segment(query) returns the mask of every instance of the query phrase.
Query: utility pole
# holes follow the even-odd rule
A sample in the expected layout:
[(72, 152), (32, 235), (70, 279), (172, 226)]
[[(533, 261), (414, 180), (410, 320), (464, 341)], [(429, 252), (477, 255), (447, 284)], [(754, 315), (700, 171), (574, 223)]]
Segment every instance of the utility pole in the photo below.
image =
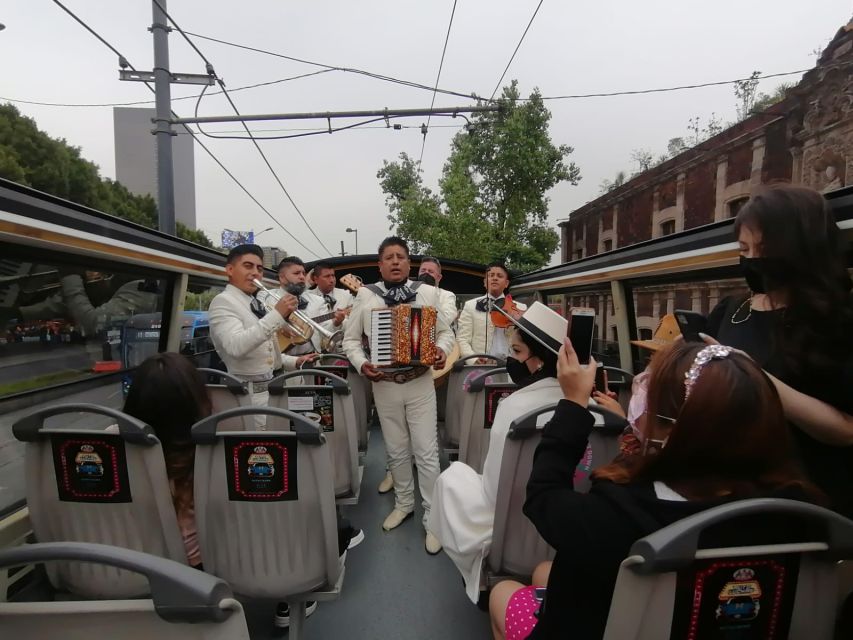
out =
[(340, 241), (341, 249), (341, 255), (342, 257), (346, 255), (344, 245), (344, 241), (342, 240)]
[(209, 67), (206, 74), (173, 74), (169, 69), (168, 33), (173, 29), (167, 25), (166, 0), (152, 1), (152, 25), (149, 29), (153, 34), (154, 57), (154, 67), (152, 71), (135, 71), (128, 69), (128, 62), (120, 57), (120, 80), (153, 83), (155, 92), (155, 116), (152, 121), (155, 125), (151, 133), (156, 136), (157, 190), (158, 226), (160, 231), (172, 235), (176, 235), (173, 158), (172, 149), (172, 137), (177, 134), (172, 130), (171, 84), (205, 84), (211, 86), (215, 83), (215, 71)]

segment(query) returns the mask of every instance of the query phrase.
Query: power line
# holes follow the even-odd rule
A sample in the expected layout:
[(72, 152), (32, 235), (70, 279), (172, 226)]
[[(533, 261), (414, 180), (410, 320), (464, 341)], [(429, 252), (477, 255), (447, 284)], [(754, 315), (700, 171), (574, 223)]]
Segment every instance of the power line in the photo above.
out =
[[(454, 0), (452, 10), (447, 29), (446, 35), (435, 82), (435, 87), (437, 87), (440, 79), (452, 25), (454, 18), (457, 4), (457, 0)], [(421, 165), (425, 147), (426, 139), (431, 119), (431, 114), (429, 114), (427, 120), (426, 127), (423, 131), (423, 135), (422, 146), (418, 165)], [(431, 110), (434, 106), (436, 95), (436, 91), (434, 87), (430, 108)]]
[[(283, 183), (280, 177), (273, 167), (260, 145), (253, 135), (247, 124), (243, 121), (242, 125), (272, 175), (290, 203), (311, 233), (328, 255), (332, 255), (332, 253), (317, 234)], [(153, 0), (169, 21), (173, 24), (176, 29), (207, 65), (208, 73), (212, 73), (222, 92), (236, 115), (241, 116), (240, 112), (227, 90), (222, 79), (215, 75), (212, 64), (166, 10), (158, 0)], [(198, 129), (204, 135), (208, 135), (202, 129), (199, 124)], [(196, 110), (204, 92), (203, 90), (199, 97)]]
[[(265, 212), (267, 216), (298, 244), (318, 258), (321, 256), (312, 251), (297, 238), (286, 228), (282, 225), (280, 221), (255, 198), (242, 183), (238, 180), (200, 139), (187, 127), (187, 131), (202, 148), (249, 197)], [(137, 71), (137, 69), (124, 58), (121, 53), (81, 19), (68, 9), (58, 0), (52, 1), (59, 6), (120, 58), (125, 61), (132, 70)], [(144, 82), (145, 86), (153, 93), (155, 92), (153, 87), (148, 82)], [(173, 117), (177, 118), (179, 116), (172, 110)]]
[(470, 99), (485, 100), (474, 93), (465, 93), (436, 87), (432, 87), (419, 83), (394, 77), (376, 73), (357, 68), (332, 65), (295, 57), (259, 48), (220, 39), (192, 32), (185, 32), (189, 35), (228, 46), (288, 60), (304, 64), (321, 67), (327, 69), (362, 75), (383, 81), (428, 91)]
[(492, 94), (490, 100), (493, 100), (495, 95), (498, 91), (505, 76), (519, 49), (524, 39), (544, 0), (540, 0), (529, 21), (522, 35), (499, 80), (498, 81)]

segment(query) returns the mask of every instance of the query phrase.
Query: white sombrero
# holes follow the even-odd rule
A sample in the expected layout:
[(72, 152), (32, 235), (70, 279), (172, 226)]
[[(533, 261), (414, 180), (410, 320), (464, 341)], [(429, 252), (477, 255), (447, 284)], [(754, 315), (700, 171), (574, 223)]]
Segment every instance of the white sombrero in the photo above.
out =
[(530, 305), (520, 318), (512, 320), (514, 325), (557, 354), (567, 334), (568, 321), (549, 307), (537, 301)]

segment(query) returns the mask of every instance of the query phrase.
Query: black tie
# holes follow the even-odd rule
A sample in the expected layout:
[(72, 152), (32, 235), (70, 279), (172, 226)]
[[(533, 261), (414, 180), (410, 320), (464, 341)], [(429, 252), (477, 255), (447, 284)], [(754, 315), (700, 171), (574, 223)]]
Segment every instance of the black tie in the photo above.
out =
[(405, 283), (392, 286), (390, 286), (383, 297), (388, 306), (395, 306), (403, 303), (407, 303), (416, 298), (416, 292), (411, 290)]
[(308, 305), (308, 301), (302, 297), (300, 296), (298, 300), (297, 309), (300, 310), (304, 310)]
[[(476, 303), (476, 310), (483, 312), (491, 311), (489, 303), (489, 298), (487, 297), (480, 300)], [(502, 297), (494, 300), (494, 305), (502, 308), (506, 298)]]
[(330, 311), (334, 309), (336, 302), (335, 298), (332, 296), (328, 294), (324, 294), (323, 296), (328, 308)]
[(250, 309), (254, 315), (255, 315), (260, 319), (266, 315), (267, 311), (264, 305), (260, 301), (257, 297), (252, 297), (250, 305)]

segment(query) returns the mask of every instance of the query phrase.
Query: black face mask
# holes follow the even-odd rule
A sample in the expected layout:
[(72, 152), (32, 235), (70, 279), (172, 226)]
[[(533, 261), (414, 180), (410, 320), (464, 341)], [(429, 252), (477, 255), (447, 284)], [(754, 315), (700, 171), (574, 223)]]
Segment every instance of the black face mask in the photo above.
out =
[(436, 286), (436, 280), (431, 274), (427, 273), (423, 273), (418, 276), (418, 280), (422, 282), (431, 286)]
[(290, 283), (284, 286), (284, 290), (291, 294), (298, 297), (302, 295), (305, 291), (306, 287), (305, 283)]
[(511, 356), (506, 357), (506, 369), (511, 381), (520, 388), (527, 386), (537, 380), (541, 377), (541, 370), (534, 372), (530, 372), (525, 362), (534, 356), (530, 355), (527, 359), (521, 361)]
[(740, 268), (750, 290), (754, 293), (762, 294), (783, 287), (786, 282), (786, 272), (784, 263), (777, 258), (765, 257), (748, 258), (740, 256)]

